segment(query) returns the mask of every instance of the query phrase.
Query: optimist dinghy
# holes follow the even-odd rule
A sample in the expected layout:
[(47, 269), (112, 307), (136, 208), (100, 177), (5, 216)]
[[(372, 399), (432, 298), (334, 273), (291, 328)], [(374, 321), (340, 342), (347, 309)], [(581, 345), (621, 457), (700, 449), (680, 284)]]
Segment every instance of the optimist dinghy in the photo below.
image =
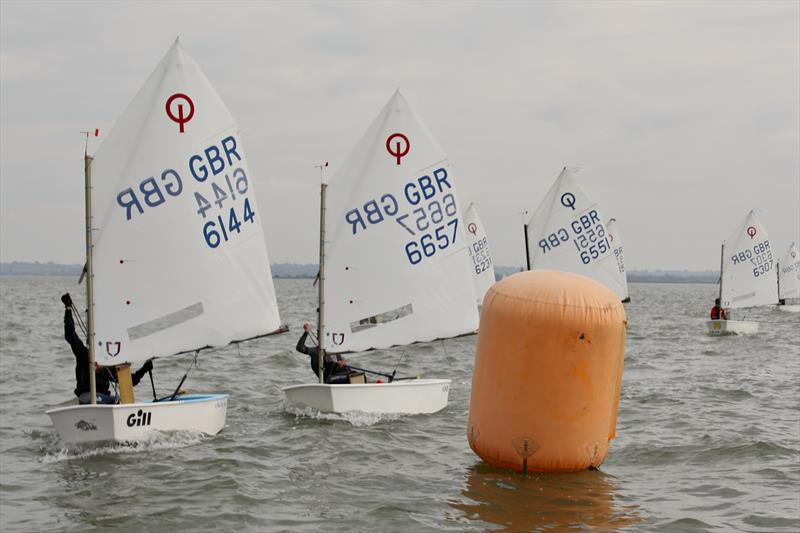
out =
[[(321, 183), (320, 262), (318, 336), (322, 353), (349, 353), (471, 334), (479, 325), (475, 293), (460, 208), (456, 192), (455, 173), (442, 149), (399, 91), (394, 94), (329, 183)], [(450, 379), (395, 379), (388, 383), (325, 384), (320, 373), (319, 383), (290, 386), (283, 389), (289, 404), (327, 412), (360, 411), (372, 413), (434, 413), (447, 406)]]
[[(171, 395), (159, 401), (134, 401), (129, 368), (151, 358), (187, 353), (280, 332), (280, 322), (256, 195), (235, 121), (197, 64), (176, 41), (145, 83), (92, 158), (85, 152), (87, 333), (92, 404), (61, 407), (47, 411), (62, 440), (68, 443), (135, 440), (153, 431), (192, 431), (215, 435), (225, 424), (228, 394)], [(96, 405), (95, 362), (118, 370), (121, 405)]]
[[(721, 244), (719, 300), (721, 307), (726, 310), (748, 308), (773, 304), (778, 302), (777, 277), (773, 253), (766, 230), (751, 210), (729, 238)], [(758, 322), (739, 320), (712, 320), (706, 321), (708, 335), (719, 336), (735, 334), (746, 335), (758, 334)]]

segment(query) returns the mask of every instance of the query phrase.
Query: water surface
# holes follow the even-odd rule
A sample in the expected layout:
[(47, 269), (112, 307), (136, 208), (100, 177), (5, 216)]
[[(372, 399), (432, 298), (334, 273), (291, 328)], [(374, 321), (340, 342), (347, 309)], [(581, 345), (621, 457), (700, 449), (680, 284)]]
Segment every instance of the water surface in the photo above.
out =
[[(390, 370), (405, 351), (398, 374), (452, 378), (449, 406), (440, 414), (421, 416), (320, 415), (285, 408), (280, 386), (314, 380), (306, 358), (293, 350), (303, 322), (314, 317), (314, 291), (309, 280), (275, 280), (282, 317), (293, 332), (202, 355), (186, 386), (194, 391), (231, 393), (226, 428), (214, 438), (178, 433), (135, 445), (68, 448), (61, 442), (43, 411), (73, 398), (74, 360), (63, 337), (61, 294), (69, 289), (78, 302), (81, 291), (72, 278), (0, 278), (0, 406), (0, 531), (485, 531), (714, 531), (797, 532), (800, 525), (800, 315), (765, 309), (748, 314), (762, 326), (758, 337), (706, 337), (704, 321), (716, 292), (713, 285), (632, 284), (628, 311), (629, 327), (617, 436), (600, 471), (525, 477), (486, 466), (470, 450), (465, 436), (475, 336), (370, 353), (353, 359), (359, 365)], [(189, 358), (156, 360), (155, 384), (160, 395), (173, 391), (189, 363)], [(145, 378), (136, 393), (149, 396), (149, 381)]]

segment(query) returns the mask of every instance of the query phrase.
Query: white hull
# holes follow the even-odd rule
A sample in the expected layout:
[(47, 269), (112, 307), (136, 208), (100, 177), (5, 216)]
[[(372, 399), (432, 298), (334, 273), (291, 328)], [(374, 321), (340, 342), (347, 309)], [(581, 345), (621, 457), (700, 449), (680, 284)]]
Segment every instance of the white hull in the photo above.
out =
[(800, 305), (779, 305), (775, 307), (780, 311), (795, 313), (800, 313)]
[(211, 435), (218, 433), (224, 426), (226, 417), (228, 394), (216, 394), (200, 395), (183, 395), (173, 401), (151, 402), (139, 402), (132, 404), (100, 405), (76, 405), (57, 408), (47, 411), (62, 440), (67, 443), (81, 443), (107, 441), (133, 441), (141, 439), (154, 431), (185, 431), (200, 432)]
[(708, 320), (707, 322), (708, 334), (712, 336), (737, 335), (754, 335), (758, 333), (758, 327), (759, 329), (758, 322), (728, 320)]
[(309, 407), (325, 413), (340, 413), (350, 411), (358, 411), (372, 413), (426, 414), (440, 411), (447, 405), (450, 383), (449, 379), (417, 379), (381, 383), (332, 385), (319, 383), (290, 386), (282, 389), (286, 395), (287, 401), (294, 406), (302, 408)]

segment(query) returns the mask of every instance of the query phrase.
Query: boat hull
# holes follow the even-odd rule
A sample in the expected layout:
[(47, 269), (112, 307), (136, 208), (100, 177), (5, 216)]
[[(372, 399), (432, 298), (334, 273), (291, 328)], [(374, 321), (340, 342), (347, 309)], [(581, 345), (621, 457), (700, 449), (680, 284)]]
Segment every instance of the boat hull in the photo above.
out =
[(173, 401), (154, 402), (150, 401), (130, 404), (100, 405), (74, 405), (52, 409), (47, 412), (62, 440), (68, 443), (82, 443), (108, 441), (134, 441), (144, 439), (152, 432), (184, 431), (199, 432), (211, 435), (218, 433), (224, 426), (226, 417), (228, 394), (214, 394), (200, 395), (182, 395)]
[(728, 320), (708, 320), (706, 322), (708, 330), (708, 334), (712, 336), (737, 335), (754, 335), (758, 333), (759, 326), (757, 322)]
[(780, 311), (785, 312), (797, 313), (800, 313), (800, 305), (779, 305), (775, 307)]
[(283, 388), (288, 403), (300, 408), (309, 407), (325, 413), (339, 413), (351, 411), (358, 411), (370, 413), (429, 414), (442, 410), (448, 402), (450, 379), (416, 379), (381, 383), (332, 385), (319, 383), (290, 386)]

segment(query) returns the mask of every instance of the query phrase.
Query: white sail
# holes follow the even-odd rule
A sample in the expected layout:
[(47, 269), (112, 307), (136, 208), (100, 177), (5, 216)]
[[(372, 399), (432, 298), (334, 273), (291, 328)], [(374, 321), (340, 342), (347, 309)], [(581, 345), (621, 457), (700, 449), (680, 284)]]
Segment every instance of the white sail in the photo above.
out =
[(578, 185), (571, 171), (565, 167), (527, 224), (528, 253), (531, 269), (546, 269), (577, 273), (593, 279), (603, 284), (616, 293), (621, 301), (627, 297), (627, 287), (623, 282), (606, 227), (603, 222), (604, 218), (597, 204), (590, 199)]
[(470, 266), (472, 270), (476, 297), (478, 305), (482, 305), (484, 297), (489, 288), (495, 283), (495, 271), (490, 248), (484, 227), (479, 217), (474, 203), (471, 203), (464, 214), (464, 223), (468, 245), (468, 250), (470, 258)]
[(280, 323), (261, 222), (263, 215), (257, 205), (254, 186), (234, 119), (196, 63), (176, 41), (126, 109), (97, 151), (92, 167), (95, 239), (94, 266), (97, 362), (109, 366), (211, 346), (215, 347), (275, 331)]
[(751, 210), (743, 221), (725, 242), (722, 260), (722, 290), (721, 305), (725, 308), (744, 308), (777, 303), (778, 298), (775, 260), (767, 232)]
[(617, 293), (623, 301), (628, 300), (629, 295), (627, 281), (627, 274), (625, 269), (623, 245), (620, 233), (616, 223), (616, 219), (610, 218), (606, 224), (606, 230), (608, 234), (609, 241), (612, 247), (612, 252), (616, 261), (617, 269), (616, 273), (618, 277), (616, 281), (619, 289)]
[(787, 251), (781, 259), (779, 263), (778, 275), (779, 281), (779, 299), (797, 298), (800, 297), (800, 254), (795, 243), (792, 243)]
[(456, 190), (455, 173), (444, 152), (398, 90), (385, 106), (328, 184), (326, 200), (326, 260), (324, 300), (325, 309), (326, 347), (331, 352), (359, 351), (450, 337), (475, 331), (478, 319), (465, 235)]

